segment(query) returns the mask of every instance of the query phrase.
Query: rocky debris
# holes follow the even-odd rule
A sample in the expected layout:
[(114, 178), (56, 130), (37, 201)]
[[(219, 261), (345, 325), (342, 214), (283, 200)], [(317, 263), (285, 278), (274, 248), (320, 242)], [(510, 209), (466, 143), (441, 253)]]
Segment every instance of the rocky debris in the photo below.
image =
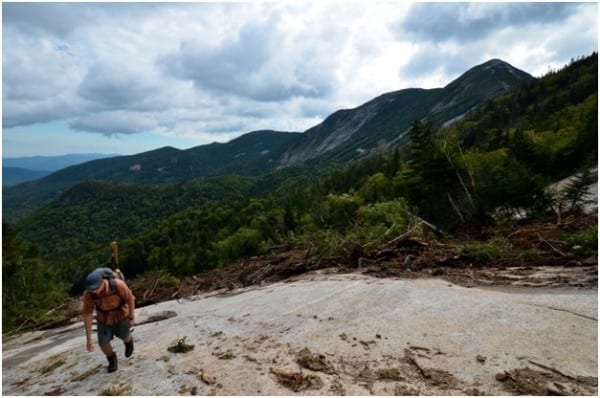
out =
[(169, 352), (174, 353), (186, 353), (193, 350), (194, 349), (194, 345), (185, 343), (186, 337), (182, 337), (184, 338), (179, 339), (171, 344), (167, 349)]
[(310, 374), (306, 375), (299, 372), (292, 372), (271, 368), (270, 372), (275, 375), (278, 383), (295, 392), (298, 392), (311, 389), (317, 390), (323, 387), (323, 381), (317, 376)]
[(419, 377), (429, 385), (445, 389), (452, 388), (456, 388), (462, 384), (456, 377), (447, 371), (439, 369), (429, 368), (420, 365), (409, 348), (405, 350), (404, 360), (415, 368), (418, 372)]
[(334, 378), (332, 382), (329, 391), (333, 393), (333, 395), (339, 396), (343, 396), (346, 395), (346, 390), (343, 384), (338, 378)]
[(420, 391), (419, 390), (407, 385), (403, 384), (397, 384), (395, 387), (394, 391), (394, 395), (397, 396), (417, 396), (421, 395)]
[(98, 365), (95, 367), (93, 367), (84, 372), (80, 374), (75, 376), (71, 381), (74, 382), (79, 382), (84, 380), (91, 376), (92, 374), (96, 374), (102, 367), (102, 365)]
[(236, 356), (231, 350), (228, 350), (224, 351), (216, 351), (211, 354), (221, 360), (229, 360), (235, 358)]
[(542, 365), (543, 370), (534, 369), (527, 367), (515, 369), (496, 375), (496, 380), (504, 383), (507, 390), (512, 393), (520, 395), (535, 395), (539, 396), (558, 395), (566, 395), (570, 396), (579, 395), (596, 395), (598, 382), (597, 377), (573, 377), (551, 368)]
[(55, 357), (50, 359), (50, 364), (39, 370), (42, 375), (53, 372), (53, 371), (66, 363), (66, 359), (61, 357)]
[(45, 396), (61, 396), (64, 394), (65, 390), (63, 386), (57, 386), (52, 390), (44, 393)]
[(321, 354), (313, 354), (309, 349), (305, 347), (300, 351), (296, 355), (296, 362), (301, 366), (307, 369), (315, 371), (319, 371), (327, 374), (331, 374), (335, 373), (334, 369), (331, 363), (326, 359), (325, 355)]
[(124, 383), (121, 383), (113, 384), (108, 387), (100, 392), (99, 395), (104, 396), (126, 396), (131, 395), (131, 388), (128, 384), (123, 382)]
[(199, 377), (202, 381), (208, 385), (211, 385), (216, 383), (216, 379), (212, 376), (206, 371), (204, 369), (200, 369), (198, 373)]
[(368, 253), (357, 247), (346, 260), (340, 257), (320, 258), (311, 255), (310, 251), (284, 250), (252, 258), (217, 269), (182, 279), (177, 295), (182, 297), (204, 292), (222, 289), (228, 291), (250, 286), (276, 282), (317, 270), (328, 273), (343, 273), (356, 272), (383, 278), (394, 277), (410, 279), (432, 277), (439, 277), (464, 286), (524, 286), (553, 287), (568, 286), (589, 288), (597, 286), (597, 256), (580, 261), (575, 260), (572, 247), (560, 240), (560, 234), (566, 231), (579, 231), (597, 223), (596, 217), (583, 215), (562, 224), (541, 223), (525, 226), (517, 226), (506, 232), (506, 241), (516, 249), (530, 251), (527, 260), (521, 255), (508, 255), (483, 265), (473, 254), (465, 253), (459, 245), (438, 242), (432, 238), (418, 238), (404, 234), (391, 240), (377, 250)]
[(147, 318), (140, 321), (136, 322), (137, 325), (141, 325), (147, 323), (159, 322), (168, 319), (175, 317), (178, 314), (174, 311), (160, 311), (162, 312), (152, 314), (147, 317)]
[[(402, 357), (389, 357), (383, 360), (358, 360), (346, 357), (339, 357), (340, 368), (335, 374), (352, 378), (354, 384), (363, 386), (373, 394), (379, 383), (396, 383), (394, 389), (394, 395), (420, 395), (422, 391), (427, 391), (427, 395), (446, 395), (450, 392), (466, 392), (467, 384), (446, 370), (423, 366), (415, 357), (415, 353), (410, 349), (405, 349)], [(381, 366), (386, 364), (391, 364), (394, 366)]]

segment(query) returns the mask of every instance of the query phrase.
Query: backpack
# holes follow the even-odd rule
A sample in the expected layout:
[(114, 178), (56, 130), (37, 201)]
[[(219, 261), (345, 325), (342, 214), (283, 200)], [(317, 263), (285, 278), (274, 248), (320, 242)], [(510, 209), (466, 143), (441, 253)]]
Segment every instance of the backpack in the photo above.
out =
[(93, 271), (91, 272), (98, 274), (102, 277), (102, 279), (108, 279), (111, 287), (111, 291), (116, 294), (116, 285), (114, 281), (115, 277), (116, 277), (115, 272), (111, 269), (107, 267), (98, 267)]
[[(117, 274), (111, 269), (107, 267), (99, 267), (92, 272), (100, 274), (101, 277), (108, 280), (112, 294), (110, 295), (119, 295), (116, 285), (115, 280), (117, 276), (121, 279), (121, 273)], [(97, 308), (100, 309), (101, 305), (102, 298), (91, 292), (90, 293), (93, 298)], [(123, 303), (122, 299), (119, 300), (119, 305), (114, 308), (110, 310), (101, 310), (104, 311), (109, 311), (114, 310), (121, 307)]]

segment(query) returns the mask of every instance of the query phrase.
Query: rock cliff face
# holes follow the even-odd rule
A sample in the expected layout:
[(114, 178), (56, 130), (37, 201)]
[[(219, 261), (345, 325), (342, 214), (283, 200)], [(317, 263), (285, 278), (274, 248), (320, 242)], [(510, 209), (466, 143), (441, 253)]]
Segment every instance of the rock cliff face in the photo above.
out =
[(376, 101), (372, 101), (352, 110), (340, 110), (331, 115), (322, 123), (308, 130), (300, 143), (286, 151), (280, 161), (283, 166), (307, 161), (329, 151), (333, 151), (349, 139), (355, 134), (369, 121), (379, 113), (383, 105)]
[(328, 395), (485, 395), (532, 394), (597, 395), (597, 290), (500, 290), (466, 288), (438, 279), (403, 280), (374, 278), (356, 274), (339, 274), (322, 270), (270, 285), (212, 292), (187, 299), (165, 302), (138, 309), (135, 331), (135, 352), (131, 358), (123, 358), (124, 346), (119, 340), (112, 342), (119, 357), (119, 371), (110, 374), (106, 372), (106, 360), (97, 347), (93, 353), (86, 353), (83, 326), (79, 323), (66, 328), (30, 333), (11, 339), (3, 339), (3, 364), (2, 393), (8, 395), (279, 395), (305, 394)]
[(430, 121), (436, 125), (442, 125), (459, 118), (467, 112), (485, 101), (495, 97), (514, 87), (535, 80), (532, 76), (499, 59), (494, 59), (472, 68), (443, 88), (431, 89), (406, 89), (382, 95), (354, 109), (342, 110), (333, 114), (320, 124), (306, 131), (301, 139), (284, 153), (281, 162), (282, 166), (303, 162), (320, 157), (342, 161), (351, 160), (367, 152), (383, 148), (398, 141), (409, 128), (412, 120), (423, 119)]

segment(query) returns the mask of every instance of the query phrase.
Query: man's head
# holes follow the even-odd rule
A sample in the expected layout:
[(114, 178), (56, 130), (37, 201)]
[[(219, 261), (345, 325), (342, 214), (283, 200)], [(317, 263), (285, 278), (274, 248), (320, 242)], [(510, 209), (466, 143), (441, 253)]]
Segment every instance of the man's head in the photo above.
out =
[(85, 284), (85, 289), (88, 291), (94, 291), (98, 289), (101, 286), (102, 282), (102, 276), (97, 272), (92, 272), (86, 277)]

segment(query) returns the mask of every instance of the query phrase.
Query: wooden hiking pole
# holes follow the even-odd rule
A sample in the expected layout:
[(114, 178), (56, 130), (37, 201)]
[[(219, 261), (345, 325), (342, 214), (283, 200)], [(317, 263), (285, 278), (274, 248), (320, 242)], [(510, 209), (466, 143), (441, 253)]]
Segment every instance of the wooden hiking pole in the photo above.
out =
[(118, 246), (117, 241), (112, 241), (110, 245), (111, 245), (112, 254), (113, 256), (116, 267), (118, 267), (119, 263), (118, 252)]

